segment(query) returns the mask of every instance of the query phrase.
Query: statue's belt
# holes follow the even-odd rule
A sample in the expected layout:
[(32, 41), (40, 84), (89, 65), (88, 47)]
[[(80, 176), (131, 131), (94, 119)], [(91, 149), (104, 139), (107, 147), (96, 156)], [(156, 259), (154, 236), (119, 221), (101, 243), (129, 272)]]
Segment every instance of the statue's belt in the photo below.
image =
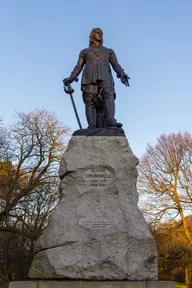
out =
[(100, 88), (99, 86), (99, 82), (98, 84), (91, 84), (83, 85), (83, 92), (88, 92), (88, 93), (100, 95), (103, 89), (104, 88)]

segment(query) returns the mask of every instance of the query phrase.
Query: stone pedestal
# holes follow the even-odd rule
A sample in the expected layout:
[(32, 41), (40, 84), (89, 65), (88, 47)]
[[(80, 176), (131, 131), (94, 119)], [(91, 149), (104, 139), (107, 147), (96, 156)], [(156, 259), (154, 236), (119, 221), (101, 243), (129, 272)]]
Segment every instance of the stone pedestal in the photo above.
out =
[(171, 281), (138, 281), (140, 282), (134, 281), (28, 281), (24, 281), (22, 282), (10, 282), (9, 287), (10, 288), (176, 288), (175, 282)]
[[(149, 280), (157, 280), (157, 254), (155, 242), (140, 211), (137, 206), (138, 198), (136, 187), (138, 160), (132, 152), (125, 137), (73, 136), (70, 141), (62, 159), (59, 172), (61, 180), (60, 187), (60, 202), (50, 216), (48, 226), (36, 244), (36, 254), (29, 272), (29, 277), (39, 279), (58, 279), (119, 280), (134, 280), (138, 281)], [(88, 286), (81, 286), (81, 284), (70, 284), (75, 286), (58, 286), (55, 281), (54, 287), (146, 287), (141, 284), (119, 282), (115, 284), (107, 282), (86, 282)], [(153, 286), (157, 287), (174, 287), (172, 286)], [(42, 287), (50, 287), (41, 283)]]

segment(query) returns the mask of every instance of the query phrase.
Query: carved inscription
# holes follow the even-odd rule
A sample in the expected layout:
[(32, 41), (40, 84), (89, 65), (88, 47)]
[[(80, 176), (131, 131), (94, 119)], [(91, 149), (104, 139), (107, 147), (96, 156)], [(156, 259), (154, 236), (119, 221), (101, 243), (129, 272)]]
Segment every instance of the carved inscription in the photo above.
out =
[(84, 179), (87, 185), (93, 188), (105, 188), (110, 184), (112, 180), (112, 176), (111, 172), (107, 169), (102, 167), (96, 167), (88, 170), (84, 175)]
[(82, 218), (84, 219), (80, 219), (79, 222), (80, 225), (86, 227), (86, 228), (95, 229), (107, 229), (111, 227), (111, 226), (115, 226), (117, 225), (117, 221), (115, 220), (109, 220), (101, 218)]

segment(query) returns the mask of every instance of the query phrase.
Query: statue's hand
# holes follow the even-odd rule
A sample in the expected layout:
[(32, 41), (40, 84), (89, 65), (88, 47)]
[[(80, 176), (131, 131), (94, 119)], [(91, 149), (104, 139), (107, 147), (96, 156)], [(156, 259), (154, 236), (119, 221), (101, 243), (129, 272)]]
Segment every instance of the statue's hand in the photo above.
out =
[(121, 82), (127, 86), (129, 86), (129, 79), (130, 79), (128, 75), (124, 73), (121, 77)]
[(66, 78), (65, 79), (64, 77), (63, 82), (64, 85), (71, 84), (74, 80), (74, 79), (70, 77)]

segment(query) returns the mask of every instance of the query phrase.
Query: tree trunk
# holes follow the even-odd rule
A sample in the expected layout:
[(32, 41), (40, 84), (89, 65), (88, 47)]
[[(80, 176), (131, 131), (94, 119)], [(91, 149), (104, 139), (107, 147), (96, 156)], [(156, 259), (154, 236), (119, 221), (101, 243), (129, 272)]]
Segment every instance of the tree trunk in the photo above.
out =
[(192, 264), (189, 264), (189, 265), (185, 267), (185, 277), (186, 285), (189, 285), (187, 286), (192, 287)]

